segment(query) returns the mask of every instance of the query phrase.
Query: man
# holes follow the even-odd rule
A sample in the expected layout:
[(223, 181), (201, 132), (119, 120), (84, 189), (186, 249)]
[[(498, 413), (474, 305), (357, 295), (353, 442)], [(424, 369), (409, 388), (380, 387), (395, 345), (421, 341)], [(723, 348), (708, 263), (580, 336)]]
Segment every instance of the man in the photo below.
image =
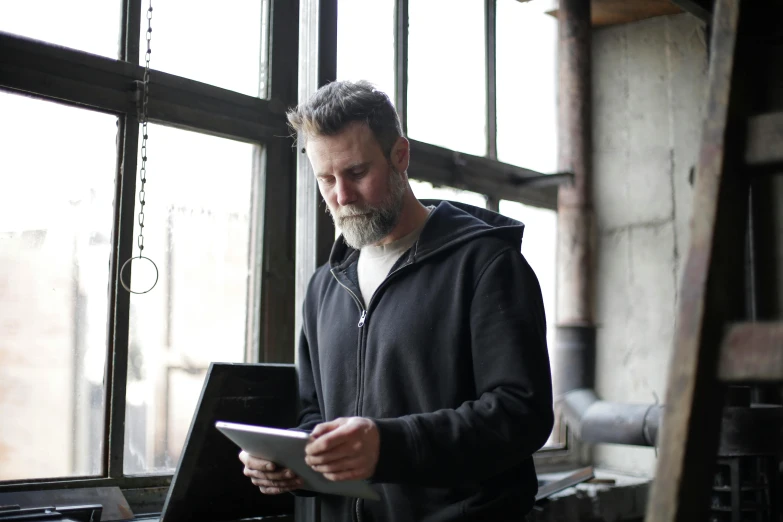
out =
[[(522, 520), (533, 504), (538, 485), (531, 455), (546, 442), (553, 424), (552, 397), (543, 305), (538, 280), (520, 252), (523, 224), (483, 209), (444, 201), (428, 207), (417, 200), (408, 184), (409, 143), (402, 135), (399, 119), (388, 97), (365, 82), (335, 82), (321, 88), (312, 98), (288, 114), (289, 122), (301, 137), (329, 210), (342, 235), (334, 245), (329, 262), (314, 273), (305, 298), (299, 354), (300, 429), (313, 430), (306, 451), (306, 463), (332, 480), (369, 479), (383, 500), (376, 502), (332, 496), (322, 497), (321, 514), (323, 521), (373, 520), (390, 521)], [(302, 483), (292, 472), (242, 453), (246, 473), (265, 495), (295, 491)]]

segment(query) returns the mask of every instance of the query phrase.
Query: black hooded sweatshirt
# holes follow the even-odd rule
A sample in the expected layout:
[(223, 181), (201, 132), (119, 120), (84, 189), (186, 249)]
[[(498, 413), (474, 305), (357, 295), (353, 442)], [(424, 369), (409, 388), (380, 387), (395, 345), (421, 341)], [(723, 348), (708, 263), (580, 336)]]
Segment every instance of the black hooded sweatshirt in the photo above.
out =
[(490, 211), (458, 203), (422, 201), (435, 205), (416, 242), (398, 261), (368, 302), (364, 304), (356, 276), (359, 252), (336, 240), (328, 264), (321, 266), (312, 277), (306, 295), (298, 364), (301, 409), (298, 428), (310, 431), (316, 424), (340, 417), (361, 416), (375, 420), (380, 433), (380, 455), (372, 482), (381, 502), (323, 495), (320, 514), (324, 522), (368, 521), (435, 522), (475, 520), (520, 521), (531, 508), (538, 488), (532, 454), (545, 444), (553, 425), (552, 395), (543, 303), (537, 278), (520, 252), (523, 224)]

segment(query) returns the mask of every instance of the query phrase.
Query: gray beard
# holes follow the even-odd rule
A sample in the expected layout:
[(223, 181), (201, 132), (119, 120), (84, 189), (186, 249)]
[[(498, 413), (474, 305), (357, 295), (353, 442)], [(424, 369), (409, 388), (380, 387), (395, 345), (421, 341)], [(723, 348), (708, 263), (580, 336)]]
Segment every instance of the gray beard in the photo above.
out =
[(335, 212), (331, 212), (335, 224), (342, 232), (343, 241), (350, 247), (358, 250), (365, 246), (375, 244), (390, 234), (399, 221), (404, 201), (404, 197), (407, 185), (402, 174), (392, 170), (389, 177), (389, 194), (381, 204), (377, 206), (362, 205), (344, 207)]

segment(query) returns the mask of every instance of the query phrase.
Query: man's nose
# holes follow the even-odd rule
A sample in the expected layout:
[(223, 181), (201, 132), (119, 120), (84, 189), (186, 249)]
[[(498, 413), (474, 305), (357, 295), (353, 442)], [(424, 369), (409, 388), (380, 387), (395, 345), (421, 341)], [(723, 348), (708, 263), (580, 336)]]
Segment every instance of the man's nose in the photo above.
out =
[(338, 180), (336, 188), (337, 202), (340, 206), (348, 205), (357, 201), (357, 193), (354, 186), (350, 181)]

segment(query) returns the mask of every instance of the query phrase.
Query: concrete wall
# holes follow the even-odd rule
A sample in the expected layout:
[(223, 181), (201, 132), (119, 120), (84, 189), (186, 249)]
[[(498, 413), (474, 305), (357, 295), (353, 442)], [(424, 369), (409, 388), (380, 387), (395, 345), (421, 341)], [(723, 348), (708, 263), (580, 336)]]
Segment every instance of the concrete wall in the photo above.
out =
[[(600, 397), (612, 401), (648, 403), (664, 400), (669, 359), (673, 342), (680, 273), (687, 251), (692, 190), (687, 177), (697, 158), (706, 85), (707, 58), (704, 31), (700, 23), (690, 15), (682, 14), (596, 30), (593, 35), (594, 195), (597, 229), (596, 319), (598, 328), (597, 391)], [(652, 474), (656, 465), (654, 449), (600, 444), (595, 451), (595, 465), (633, 473)]]

